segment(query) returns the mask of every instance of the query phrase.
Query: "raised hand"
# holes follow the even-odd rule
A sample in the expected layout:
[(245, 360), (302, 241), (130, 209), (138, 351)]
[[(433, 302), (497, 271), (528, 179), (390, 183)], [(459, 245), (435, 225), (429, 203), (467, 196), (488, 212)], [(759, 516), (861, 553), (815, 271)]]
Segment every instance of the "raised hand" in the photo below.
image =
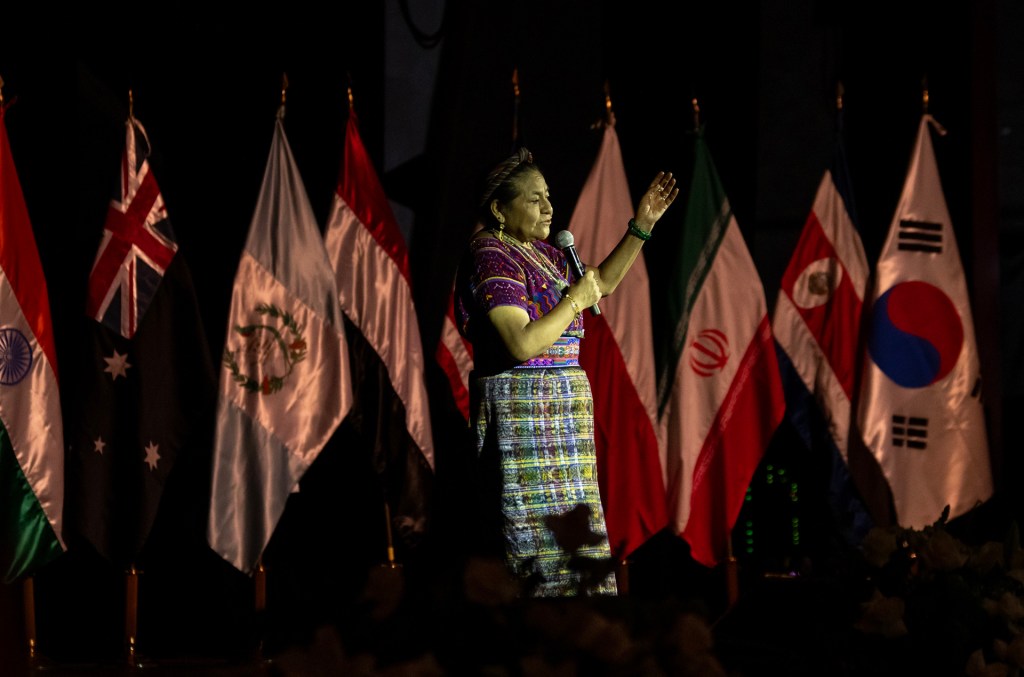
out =
[(675, 200), (680, 190), (676, 186), (676, 181), (671, 172), (659, 172), (653, 180), (645, 193), (641, 198), (636, 211), (635, 219), (636, 225), (645, 230), (650, 231), (667, 209)]

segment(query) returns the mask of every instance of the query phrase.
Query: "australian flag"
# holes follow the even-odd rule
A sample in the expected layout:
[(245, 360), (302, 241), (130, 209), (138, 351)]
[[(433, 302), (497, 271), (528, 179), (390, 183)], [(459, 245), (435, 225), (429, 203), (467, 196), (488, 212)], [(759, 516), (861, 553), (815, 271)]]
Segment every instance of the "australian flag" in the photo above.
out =
[[(98, 553), (115, 564), (126, 565), (144, 560), (143, 550), (167, 500), (176, 503), (169, 512), (177, 534), (178, 520), (201, 519), (205, 505), (193, 497), (203, 493), (187, 483), (208, 475), (209, 455), (203, 456), (203, 443), (212, 433), (215, 374), (188, 267), (173, 234), (167, 210), (146, 156), (151, 150), (141, 123), (129, 116), (126, 143), (118, 175), (118, 187), (108, 209), (101, 240), (89, 280), (78, 376), (72, 452), (67, 456), (69, 520), (73, 532), (91, 544)], [(201, 521), (192, 528), (201, 533)]]
[(119, 184), (108, 210), (101, 243), (90, 275), (87, 314), (128, 339), (134, 336), (142, 317), (148, 308), (166, 271), (178, 248), (160, 190), (146, 160), (150, 148), (144, 127), (133, 117), (129, 117), (126, 146), (122, 159)]

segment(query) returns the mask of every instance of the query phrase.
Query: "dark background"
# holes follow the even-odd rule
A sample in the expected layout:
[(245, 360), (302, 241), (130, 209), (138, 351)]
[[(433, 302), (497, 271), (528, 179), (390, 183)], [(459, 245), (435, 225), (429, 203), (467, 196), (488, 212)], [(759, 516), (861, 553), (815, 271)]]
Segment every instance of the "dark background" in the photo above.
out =
[[(662, 168), (686, 176), (691, 161), (692, 97), (699, 99), (708, 144), (765, 287), (769, 308), (831, 152), (837, 81), (844, 85), (845, 129), (857, 215), (869, 263), (876, 260), (902, 187), (922, 107), (922, 82), (927, 80), (931, 111), (950, 133), (935, 142), (939, 167), (972, 297), (997, 495), (980, 517), (961, 528), (968, 539), (1000, 538), (1008, 521), (1021, 516), (1021, 433), (1015, 419), (1024, 404), (1024, 331), (1020, 299), (1024, 289), (1024, 60), (1019, 39), (1024, 10), (1012, 0), (947, 3), (834, 3), (814, 0), (710, 3), (589, 2), (449, 3), (356, 3), (322, 11), (247, 18), (246, 30), (228, 16), (168, 16), (158, 27), (113, 18), (60, 58), (44, 42), (0, 52), (9, 136), (48, 282), (60, 360), (74, 353), (76, 324), (122, 149), (129, 91), (154, 148), (151, 160), (183, 253), (191, 269), (212, 356), (221, 352), (233, 278), (262, 178), (285, 72), (289, 81), (285, 127), (316, 215), (325, 225), (338, 172), (351, 84), (362, 135), (408, 239), (425, 354), (432, 356), (457, 257), (472, 227), (479, 179), (513, 145), (513, 125), (546, 174), (559, 223), (566, 223), (598, 149), (607, 82), (633, 196)], [(268, 551), (271, 613), (260, 630), (284, 645), (359, 604), (367, 571), (384, 558), (383, 517), (365, 444), (353, 443), (344, 424), (293, 497)], [(210, 449), (196, 449), (176, 466), (154, 534), (144, 554), (140, 637), (151, 654), (164, 657), (242, 655), (252, 647), (251, 583), (204, 547)], [(40, 646), (52, 658), (70, 664), (105, 660), (122, 652), (121, 574), (83, 548), (75, 548), (36, 576)], [(744, 561), (748, 572), (785, 570), (796, 559), (829, 553), (836, 539), (823, 511), (824, 465), (796, 449), (783, 430), (765, 461), (800, 477), (804, 531), (798, 545), (785, 532), (792, 510), (766, 493), (754, 512), (765, 539)], [(438, 474), (435, 490), (441, 518), (429, 543), (400, 550), (410, 582), (448, 576), (459, 559), (461, 478), (453, 468), (461, 426), (440, 374), (428, 359)], [(712, 616), (722, 608), (722, 572), (704, 571), (688, 560), (685, 545), (669, 536), (638, 552), (632, 578), (634, 595), (699, 598)], [(645, 248), (657, 323), (659, 276), (671, 256), (684, 212), (677, 207), (660, 224), (657, 246)], [(20, 631), (19, 589), (3, 586), (4, 651), (20, 650), (9, 638)], [(72, 399), (75, 385), (62, 368), (62, 395)], [(516, 69), (522, 95), (517, 108), (510, 79)]]

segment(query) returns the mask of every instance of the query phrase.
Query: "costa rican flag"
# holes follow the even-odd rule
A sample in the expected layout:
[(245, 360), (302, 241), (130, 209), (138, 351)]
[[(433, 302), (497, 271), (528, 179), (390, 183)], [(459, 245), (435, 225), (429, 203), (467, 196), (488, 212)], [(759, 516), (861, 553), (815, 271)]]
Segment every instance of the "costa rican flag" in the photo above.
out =
[(86, 314), (129, 340), (133, 336), (178, 248), (160, 190), (146, 160), (149, 152), (149, 143), (144, 128), (133, 116), (126, 123), (127, 135), (118, 188), (110, 204), (99, 249), (90, 276)]

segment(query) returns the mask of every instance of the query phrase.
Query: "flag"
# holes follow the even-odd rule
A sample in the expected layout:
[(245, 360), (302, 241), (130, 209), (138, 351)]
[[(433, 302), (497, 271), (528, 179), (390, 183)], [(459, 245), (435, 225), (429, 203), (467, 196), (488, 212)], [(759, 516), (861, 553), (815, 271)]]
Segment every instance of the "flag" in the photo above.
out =
[(193, 443), (201, 417), (213, 400), (213, 369), (188, 267), (178, 247), (164, 201), (148, 161), (151, 146), (142, 124), (132, 116), (126, 121), (126, 140), (113, 198), (109, 204), (101, 240), (88, 281), (77, 405), (74, 442), (69, 469), (75, 528), (104, 557), (120, 566), (133, 562), (142, 549), (154, 523), (166, 482), (177, 458)]
[(323, 240), (283, 129), (283, 106), (279, 111), (262, 186), (235, 278), (220, 375), (208, 535), (210, 547), (242, 572), (252, 573), (282, 515), (288, 497), (350, 409), (352, 400), (347, 345), (337, 302), (337, 292)]
[(928, 125), (939, 125), (927, 113), (921, 120), (911, 162), (896, 212), (877, 264), (871, 307), (866, 317), (868, 332), (857, 420), (865, 442), (880, 465), (892, 491), (898, 524), (920, 529), (937, 521), (947, 506), (952, 519), (991, 497), (993, 489), (981, 397), (981, 378), (970, 307), (963, 270), (936, 163)]
[(425, 530), (427, 485), (434, 466), (432, 431), (424, 372), (424, 354), (412, 290), (407, 247), (360, 135), (355, 112), (349, 111), (341, 171), (325, 235), (326, 246), (336, 277), (341, 308), (364, 340), (358, 344), (362, 382), (353, 386), (376, 394), (378, 401), (358, 400), (359, 420), (374, 438), (376, 472), (384, 476), (390, 493), (392, 524), (406, 542), (420, 538)]
[(682, 244), (670, 282), (667, 313), (672, 334), (664, 343), (659, 373), (659, 415), (666, 442), (665, 462), (669, 511), (676, 532), (689, 543), (694, 560), (711, 567), (726, 557), (731, 530), (740, 511), (748, 485), (784, 412), (784, 400), (763, 288), (709, 154), (702, 133), (696, 135), (695, 165), (683, 230)]
[(64, 498), (64, 461), (63, 432), (55, 344), (46, 284), (31, 225), (11, 153), (4, 118), (6, 108), (0, 102), (0, 573), (6, 584), (39, 568), (65, 551), (62, 535), (62, 517)]
[(451, 390), (453, 399), (459, 411), (468, 423), (470, 416), (469, 375), (473, 367), (473, 357), (472, 344), (459, 332), (454, 310), (454, 289), (449, 296), (447, 311), (443, 319), (440, 338), (435, 353), (435, 358), (445, 374)]
[[(601, 301), (601, 315), (588, 314), (584, 339), (581, 344), (580, 361), (590, 380), (593, 393), (598, 474), (609, 541), (615, 555), (623, 559), (668, 524), (664, 480), (656, 431), (656, 388), (649, 281), (642, 255), (610, 296)], [(599, 152), (568, 225), (578, 238), (578, 250), (583, 261), (599, 263), (621, 240), (634, 210), (616, 130), (607, 124)]]
[(854, 388), (857, 372), (862, 304), (869, 274), (867, 261), (854, 218), (853, 200), (840, 128), (837, 132), (832, 168), (825, 171), (796, 246), (783, 276), (773, 315), (773, 332), (783, 353), (779, 364), (787, 400), (787, 416), (809, 451), (828, 453), (831, 469), (830, 500), (849, 542), (860, 542), (872, 523), (855, 491), (847, 464)]

